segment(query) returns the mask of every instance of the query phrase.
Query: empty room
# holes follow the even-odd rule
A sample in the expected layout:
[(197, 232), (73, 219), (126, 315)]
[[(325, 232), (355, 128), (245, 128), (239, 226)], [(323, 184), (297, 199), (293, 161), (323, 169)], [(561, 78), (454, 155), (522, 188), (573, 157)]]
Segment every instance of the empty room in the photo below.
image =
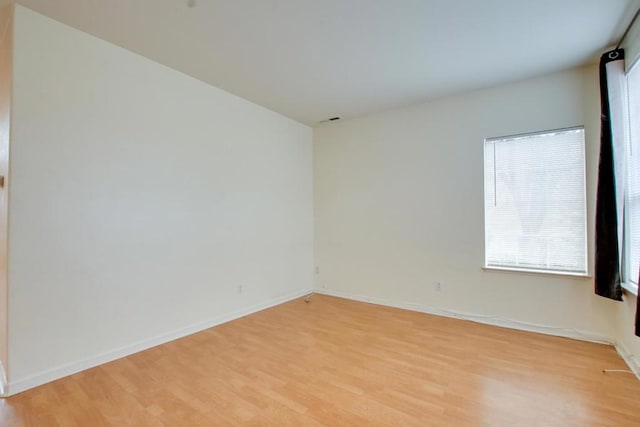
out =
[(633, 0), (0, 0), (0, 426), (640, 426), (640, 321), (637, 298), (640, 267), (640, 0)]

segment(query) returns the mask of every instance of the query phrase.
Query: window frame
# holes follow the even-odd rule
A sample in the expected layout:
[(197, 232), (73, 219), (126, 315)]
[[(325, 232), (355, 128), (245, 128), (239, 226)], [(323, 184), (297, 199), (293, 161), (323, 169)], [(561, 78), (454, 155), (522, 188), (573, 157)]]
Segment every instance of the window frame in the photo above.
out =
[[(557, 276), (573, 278), (590, 278), (589, 245), (588, 232), (589, 226), (587, 192), (586, 162), (587, 158), (586, 145), (586, 131), (584, 125), (579, 125), (539, 131), (485, 138), (483, 142), (483, 229), (484, 236), (483, 257), (482, 270), (488, 271), (523, 273), (548, 276)], [(582, 130), (583, 136), (583, 165), (582, 170), (583, 178), (583, 198), (584, 202), (583, 211), (585, 228), (584, 229), (584, 234), (585, 266), (584, 271), (577, 271), (546, 269), (529, 268), (518, 266), (506, 266), (489, 265), (488, 260), (487, 203), (486, 198), (487, 198), (485, 178), (485, 174), (487, 166), (486, 159), (487, 142), (505, 139), (514, 139), (556, 133), (573, 131), (571, 130)]]
[[(627, 147), (626, 145), (625, 161), (627, 170), (625, 178), (625, 190), (623, 212), (623, 227), (621, 263), (621, 280), (623, 289), (638, 296), (639, 278), (632, 274), (633, 267), (630, 263), (631, 255), (630, 234), (630, 226), (628, 221), (631, 216), (630, 211), (629, 194), (630, 182), (629, 182), (632, 156), (634, 143), (631, 130), (632, 121), (630, 116), (631, 114), (631, 93), (629, 89), (629, 73), (636, 72), (640, 73), (640, 61), (636, 61), (624, 74), (625, 84), (625, 98), (626, 104), (625, 122), (623, 125)], [(640, 152), (640, 141), (636, 141), (637, 148), (636, 152)], [(640, 94), (638, 94), (638, 101), (640, 104)]]

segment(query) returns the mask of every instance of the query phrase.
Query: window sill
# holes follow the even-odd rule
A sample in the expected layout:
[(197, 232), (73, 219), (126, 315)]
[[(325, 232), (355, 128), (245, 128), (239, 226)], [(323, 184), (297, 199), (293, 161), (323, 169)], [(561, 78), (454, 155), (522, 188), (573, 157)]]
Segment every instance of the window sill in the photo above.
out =
[(566, 278), (585, 279), (593, 277), (587, 273), (576, 273), (557, 271), (545, 270), (525, 269), (510, 267), (482, 266), (483, 270), (488, 271), (504, 272), (519, 273), (523, 273), (535, 275), (548, 276), (562, 277)]
[(636, 296), (638, 295), (638, 287), (636, 284), (624, 282), (621, 285), (625, 293), (629, 293)]

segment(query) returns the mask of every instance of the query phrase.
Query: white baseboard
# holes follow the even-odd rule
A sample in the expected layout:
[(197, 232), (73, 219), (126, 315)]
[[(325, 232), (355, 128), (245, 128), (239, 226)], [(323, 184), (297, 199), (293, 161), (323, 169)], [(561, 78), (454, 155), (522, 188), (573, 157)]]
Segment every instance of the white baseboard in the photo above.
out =
[(618, 354), (625, 362), (640, 381), (640, 359), (628, 350), (623, 343), (607, 335), (570, 328), (562, 328), (536, 324), (498, 317), (462, 312), (412, 303), (390, 301), (385, 299), (368, 297), (324, 288), (314, 289), (314, 293), (338, 297), (347, 299), (403, 309), (441, 316), (461, 319), (501, 327), (545, 334), (610, 345), (614, 347)]
[(613, 344), (618, 354), (622, 358), (639, 380), (640, 380), (640, 360), (630, 352), (627, 349), (622, 342), (618, 341)]
[(460, 312), (412, 303), (400, 303), (378, 298), (367, 297), (324, 288), (320, 289), (299, 291), (263, 302), (243, 309), (217, 316), (211, 319), (128, 345), (88, 358), (56, 367), (13, 382), (7, 382), (2, 364), (0, 362), (0, 397), (7, 397), (90, 368), (104, 364), (127, 356), (201, 331), (289, 301), (306, 295), (312, 292), (358, 301), (398, 308), (430, 314), (467, 320), (490, 325), (582, 340), (613, 345), (619, 354), (640, 380), (640, 361), (627, 350), (622, 343), (604, 335), (580, 330), (539, 325), (496, 317)]
[(2, 361), (0, 361), (0, 396), (3, 396), (7, 390), (7, 379), (6, 372), (2, 363)]
[(422, 304), (392, 301), (384, 299), (351, 294), (350, 293), (322, 288), (323, 289), (316, 289), (315, 293), (333, 296), (358, 301), (414, 311), (446, 317), (461, 319), (490, 325), (520, 330), (570, 338), (586, 341), (613, 345), (616, 341), (605, 335), (588, 331), (584, 331), (576, 329), (556, 327), (508, 319), (496, 316), (468, 313), (436, 307), (427, 306)]
[(495, 326), (575, 339), (585, 341), (600, 343), (614, 346), (617, 352), (640, 381), (640, 360), (627, 350), (622, 343), (611, 337), (597, 333), (568, 328), (562, 328), (536, 324), (493, 316), (468, 313), (411, 303), (401, 303), (379, 298), (373, 298), (325, 288), (315, 289), (315, 293), (386, 306), (441, 316), (461, 319)]
[(207, 320), (154, 337), (124, 346), (89, 358), (66, 364), (14, 381), (7, 382), (0, 397), (7, 397), (84, 370), (92, 368), (127, 356), (201, 331), (260, 311), (306, 295), (312, 293), (312, 289), (295, 292), (279, 297), (232, 312), (223, 314)]

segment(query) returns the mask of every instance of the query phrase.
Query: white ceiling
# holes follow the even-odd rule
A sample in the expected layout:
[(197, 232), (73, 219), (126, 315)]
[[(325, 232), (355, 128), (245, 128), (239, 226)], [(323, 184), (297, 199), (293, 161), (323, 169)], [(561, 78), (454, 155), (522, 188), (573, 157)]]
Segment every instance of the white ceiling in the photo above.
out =
[(334, 115), (349, 118), (398, 107), (439, 97), (526, 78), (591, 62), (608, 46), (617, 42), (639, 1), (632, 0), (195, 0), (196, 6), (189, 9), (187, 0), (17, 0), (20, 4), (84, 31), (121, 46), (311, 126)]

